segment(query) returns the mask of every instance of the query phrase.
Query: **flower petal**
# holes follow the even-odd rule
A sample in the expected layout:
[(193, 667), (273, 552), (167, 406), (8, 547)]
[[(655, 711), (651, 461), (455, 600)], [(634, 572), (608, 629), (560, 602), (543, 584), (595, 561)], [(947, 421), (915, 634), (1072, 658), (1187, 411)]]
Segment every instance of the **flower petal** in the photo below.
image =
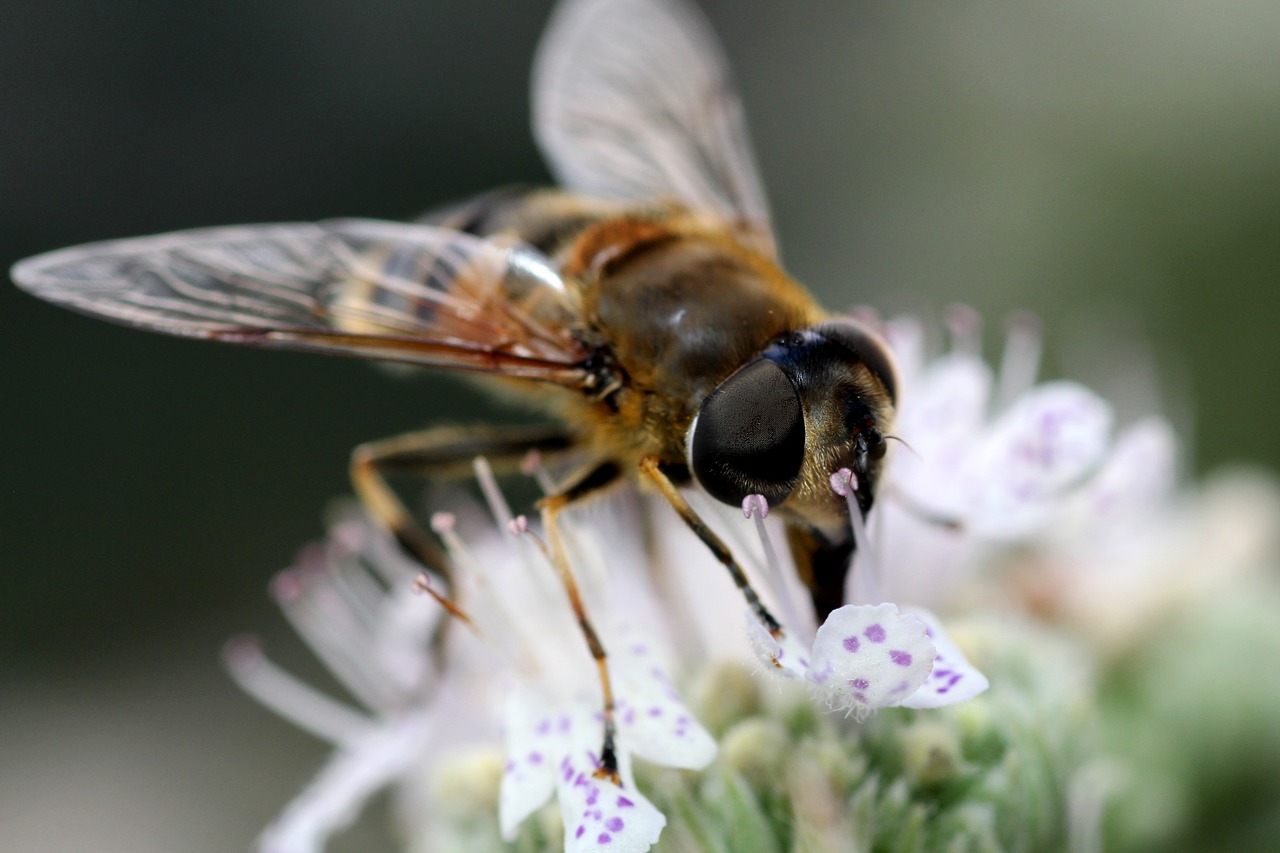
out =
[(626, 781), (630, 774), (623, 772), (624, 781), (621, 785), (593, 776), (598, 767), (596, 755), (589, 749), (577, 747), (563, 757), (557, 768), (558, 795), (565, 831), (565, 853), (586, 853), (590, 851), (606, 851), (610, 853), (643, 853), (656, 843), (666, 823), (666, 817), (635, 789), (634, 785)]
[(769, 633), (749, 609), (746, 614), (748, 640), (758, 659), (773, 672), (786, 678), (805, 678), (808, 670), (810, 654), (791, 632), (784, 632), (781, 637), (776, 638)]
[(499, 817), (502, 836), (507, 841), (513, 840), (520, 823), (549, 800), (555, 788), (554, 766), (567, 749), (568, 717), (557, 718), (546, 703), (541, 702), (526, 689), (518, 685), (512, 688), (507, 696), (504, 717), (506, 736), (506, 756), (499, 796)]
[(616, 718), (628, 748), (642, 758), (665, 766), (699, 770), (707, 766), (715, 756), (716, 746), (714, 739), (695, 719), (681, 700), (652, 646), (630, 631), (620, 648), (612, 654), (616, 701)]
[(355, 738), (337, 751), (316, 777), (263, 833), (257, 843), (257, 849), (263, 853), (310, 853), (321, 850), (329, 836), (346, 827), (352, 822), (367, 799), (384, 786), (403, 775), (412, 763), (421, 759), (431, 728), (432, 717), (429, 713), (417, 712), (390, 719)]
[(904, 392), (902, 411), (902, 428), (909, 431), (913, 442), (922, 441), (929, 445), (951, 445), (954, 440), (969, 438), (979, 431), (986, 418), (993, 380), (990, 367), (979, 357), (965, 353), (951, 353), (936, 360), (926, 368), (916, 386)]
[(879, 605), (846, 605), (835, 610), (817, 631), (807, 676), (832, 708), (841, 709), (859, 706), (874, 708), (900, 704), (920, 687), (929, 676), (936, 654), (935, 647), (928, 637), (925, 623), (912, 614), (900, 614), (896, 605), (884, 603)]
[(936, 649), (932, 670), (923, 685), (902, 703), (905, 707), (920, 708), (934, 708), (957, 703), (974, 697), (985, 691), (989, 685), (987, 678), (968, 661), (955, 643), (948, 637), (936, 616), (924, 609), (912, 608), (909, 613), (920, 618), (926, 624), (926, 633)]
[(981, 435), (986, 417), (993, 382), (990, 368), (978, 357), (963, 353), (953, 353), (939, 359), (925, 369), (916, 385), (904, 389), (897, 432), (909, 450), (895, 452), (887, 473), (894, 485), (910, 496), (914, 502), (940, 511), (949, 512), (963, 508), (963, 497), (956, 492), (956, 475)]
[(1022, 397), (992, 427), (965, 465), (961, 477), (965, 521), (975, 530), (992, 535), (1020, 535), (1031, 531), (1043, 522), (1056, 502), (1100, 463), (1107, 448), (1112, 416), (1109, 405), (1083, 386), (1065, 381), (1043, 384)]
[(1098, 518), (1124, 520), (1152, 509), (1172, 493), (1176, 474), (1177, 441), (1171, 426), (1164, 419), (1152, 416), (1134, 423), (1120, 433), (1105, 464), (1090, 486), (1086, 497)]

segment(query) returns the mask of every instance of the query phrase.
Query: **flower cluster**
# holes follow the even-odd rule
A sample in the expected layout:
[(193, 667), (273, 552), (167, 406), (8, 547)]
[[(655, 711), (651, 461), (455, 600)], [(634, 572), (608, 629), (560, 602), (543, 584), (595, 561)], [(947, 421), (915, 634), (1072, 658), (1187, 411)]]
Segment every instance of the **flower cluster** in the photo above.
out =
[[(463, 503), (431, 520), (456, 569), (447, 585), (403, 556), (390, 538), (351, 507), (336, 516), (326, 542), (305, 551), (272, 589), (292, 624), (363, 707), (361, 711), (323, 696), (274, 667), (251, 641), (233, 641), (227, 656), (233, 674), (254, 696), (336, 746), (330, 762), (261, 837), (261, 849), (275, 853), (315, 850), (352, 819), (371, 793), (395, 783), (407, 836), (413, 849), (539, 849), (644, 851), (662, 835), (665, 849), (848, 849), (854, 842), (928, 849), (943, 839), (987, 846), (1089, 844), (1100, 831), (1100, 786), (1091, 784), (1093, 737), (1083, 719), (1093, 696), (1088, 675), (1094, 659), (1036, 622), (1119, 626), (1155, 620), (1160, 606), (1129, 620), (1098, 607), (1098, 590), (1150, 581), (1150, 548), (1135, 560), (1135, 543), (1156, 542), (1171, 498), (1174, 447), (1169, 428), (1156, 419), (1132, 424), (1113, 438), (1111, 407), (1087, 389), (1070, 382), (1035, 383), (1040, 337), (1025, 317), (1013, 323), (998, 373), (979, 356), (977, 319), (967, 311), (952, 314), (950, 352), (929, 359), (922, 325), (909, 318), (881, 324), (902, 372), (897, 444), (867, 526), (856, 509), (857, 480), (847, 469), (832, 473), (831, 487), (849, 500), (857, 555), (842, 606), (816, 626), (791, 564), (773, 545), (779, 533), (762, 496), (748, 497), (739, 516), (696, 493), (689, 498), (736, 554), (784, 630), (770, 632), (748, 611), (744, 637), (741, 599), (710, 555), (666, 508), (627, 493), (560, 516), (582, 603), (606, 649), (615, 701), (617, 776), (601, 773), (602, 694), (596, 669), (539, 531), (509, 509), (483, 459), (476, 466), (486, 505)], [(466, 616), (452, 620), (417, 590), (442, 599), (445, 588)], [(1128, 616), (1150, 599), (1130, 598)]]

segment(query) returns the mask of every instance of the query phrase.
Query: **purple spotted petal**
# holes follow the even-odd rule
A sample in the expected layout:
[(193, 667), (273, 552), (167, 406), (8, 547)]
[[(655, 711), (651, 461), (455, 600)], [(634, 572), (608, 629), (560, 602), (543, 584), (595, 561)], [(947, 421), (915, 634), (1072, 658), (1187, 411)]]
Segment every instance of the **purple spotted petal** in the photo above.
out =
[(500, 790), (499, 811), (500, 827), (505, 840), (513, 840), (520, 823), (548, 801), (555, 788), (555, 766), (568, 747), (569, 717), (556, 713), (551, 704), (540, 701), (526, 690), (517, 686), (507, 696), (504, 711), (504, 725), (506, 741), (506, 757)]
[(1022, 535), (1043, 524), (1051, 508), (1100, 464), (1108, 446), (1112, 417), (1109, 405), (1083, 386), (1065, 381), (1043, 384), (1023, 396), (995, 422), (965, 463), (958, 486), (964, 497), (964, 520), (973, 530), (992, 535)]
[(935, 648), (926, 635), (926, 624), (914, 615), (900, 613), (895, 605), (886, 603), (878, 605), (846, 605), (834, 611), (817, 631), (807, 677), (833, 708), (876, 708), (901, 704), (917, 690), (929, 675), (935, 656)]
[(639, 632), (623, 632), (610, 657), (613, 673), (617, 723), (628, 748), (642, 758), (665, 766), (695, 769), (705, 768), (715, 756), (716, 746), (713, 738), (694, 718), (679, 696), (654, 647)]
[(902, 703), (906, 707), (919, 708), (934, 708), (952, 704), (969, 699), (985, 691), (989, 685), (987, 678), (967, 660), (956, 645), (946, 634), (936, 616), (925, 610), (913, 608), (910, 613), (923, 621), (936, 652), (932, 671), (922, 686)]
[(564, 824), (566, 853), (643, 853), (656, 843), (666, 822), (665, 817), (630, 784), (619, 785), (596, 777), (596, 757), (591, 750), (579, 748), (564, 757), (558, 767), (557, 780), (560, 807)]

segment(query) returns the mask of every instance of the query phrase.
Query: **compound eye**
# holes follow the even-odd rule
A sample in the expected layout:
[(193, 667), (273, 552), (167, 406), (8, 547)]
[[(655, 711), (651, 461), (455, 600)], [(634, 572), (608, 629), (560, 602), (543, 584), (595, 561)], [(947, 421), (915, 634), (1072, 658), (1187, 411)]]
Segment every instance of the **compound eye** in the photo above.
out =
[(778, 365), (771, 360), (759, 359), (744, 366), (719, 385), (704, 401), (694, 427), (690, 445), (691, 470), (698, 481), (714, 498), (736, 506), (749, 494), (761, 494), (774, 505), (785, 499), (796, 485), (804, 456), (805, 434), (802, 407), (793, 383)]
[(829, 340), (839, 343), (853, 354), (879, 380), (892, 403), (896, 398), (897, 392), (896, 369), (886, 344), (879, 338), (856, 322), (849, 320), (835, 320), (816, 328), (818, 332)]

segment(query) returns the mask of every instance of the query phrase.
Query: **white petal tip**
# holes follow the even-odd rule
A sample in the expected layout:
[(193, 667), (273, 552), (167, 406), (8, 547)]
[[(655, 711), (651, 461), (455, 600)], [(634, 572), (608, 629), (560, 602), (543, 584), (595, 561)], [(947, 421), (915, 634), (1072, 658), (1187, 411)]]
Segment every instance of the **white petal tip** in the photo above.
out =
[(967, 660), (955, 642), (949, 638), (936, 616), (924, 610), (913, 610), (914, 614), (926, 624), (928, 635), (936, 650), (932, 669), (928, 677), (918, 690), (901, 704), (909, 707), (922, 709), (943, 707), (973, 698), (986, 691), (990, 685), (986, 676)]

